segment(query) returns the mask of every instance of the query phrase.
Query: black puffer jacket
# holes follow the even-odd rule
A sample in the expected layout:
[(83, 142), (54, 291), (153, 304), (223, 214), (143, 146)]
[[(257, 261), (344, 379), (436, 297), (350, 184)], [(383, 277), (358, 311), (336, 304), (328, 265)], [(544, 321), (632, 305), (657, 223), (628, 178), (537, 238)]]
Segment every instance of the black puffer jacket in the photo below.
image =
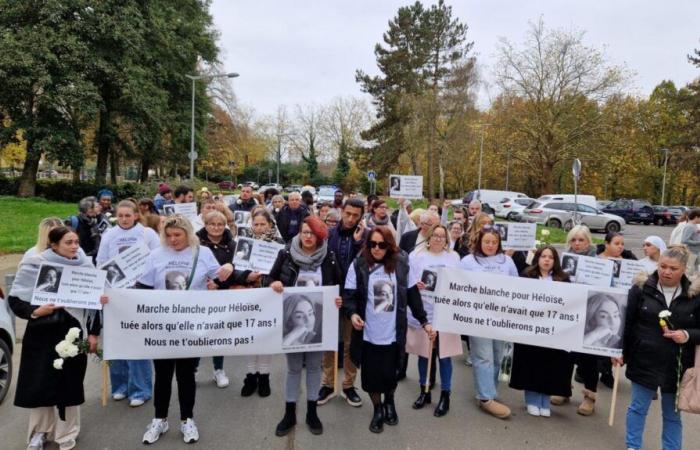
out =
[[(281, 209), (276, 218), (277, 227), (283, 240), (288, 244), (294, 236), (300, 231), (303, 220), (310, 215), (309, 209), (302, 203), (299, 208), (293, 211), (287, 204)], [(295, 233), (290, 227), (292, 219), (297, 219), (297, 228)]]
[[(225, 229), (220, 242), (216, 243), (212, 242), (209, 238), (206, 228), (201, 228), (196, 234), (200, 241), (201, 245), (207, 247), (211, 250), (219, 264), (222, 265), (229, 263), (233, 264), (233, 260), (236, 244), (229, 229)], [(245, 277), (243, 271), (236, 271), (225, 281), (214, 280), (220, 289), (227, 289), (233, 285), (240, 285), (245, 284)]]
[[(288, 247), (280, 251), (269, 274), (265, 279), (264, 286), (268, 286), (274, 281), (280, 281), (285, 286), (291, 287), (295, 286), (299, 273), (299, 267), (294, 261)], [(335, 256), (334, 252), (329, 250), (321, 264), (322, 282), (322, 286), (328, 286), (339, 285), (341, 278), (340, 271)]]
[[(644, 274), (638, 276), (633, 287), (629, 291), (623, 342), (623, 352), (624, 360), (627, 365), (626, 375), (628, 379), (649, 389), (655, 390), (660, 386), (662, 393), (676, 393), (677, 375), (677, 356), (682, 346), (682, 372), (694, 365), (695, 346), (700, 344), (700, 278), (690, 280), (684, 276), (681, 281), (682, 293), (667, 306), (664, 296), (658, 289), (658, 274), (655, 272), (648, 277)], [(664, 337), (659, 321), (659, 313), (664, 310), (669, 310), (672, 314), (670, 320), (674, 329), (682, 329), (687, 331), (690, 337), (686, 344), (679, 345)]]
[[(397, 286), (396, 315), (396, 342), (400, 350), (399, 355), (402, 356), (405, 351), (407, 324), (407, 306), (411, 308), (411, 313), (422, 325), (427, 323), (427, 315), (424, 309), (420, 294), (416, 286), (408, 288), (408, 279), (409, 267), (407, 254), (401, 251), (395, 273)], [(368, 285), (370, 270), (367, 262), (361, 253), (353, 263), (356, 276), (356, 289), (347, 289), (343, 291), (343, 311), (350, 320), (353, 314), (358, 314), (364, 321), (367, 302)], [(354, 364), (359, 368), (362, 354), (363, 331), (353, 329), (350, 348), (350, 357)]]

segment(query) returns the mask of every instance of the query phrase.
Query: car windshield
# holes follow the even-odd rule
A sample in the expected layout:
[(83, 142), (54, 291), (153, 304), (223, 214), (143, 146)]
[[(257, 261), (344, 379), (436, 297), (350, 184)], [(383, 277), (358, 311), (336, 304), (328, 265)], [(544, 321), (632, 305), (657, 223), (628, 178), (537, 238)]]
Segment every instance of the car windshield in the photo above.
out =
[(532, 203), (534, 203), (535, 202), (531, 199), (517, 199), (514, 201), (519, 204), (526, 207)]
[(318, 192), (320, 196), (332, 196), (334, 195), (336, 190), (338, 190), (334, 187), (327, 187), (321, 186), (323, 187), (320, 187)]

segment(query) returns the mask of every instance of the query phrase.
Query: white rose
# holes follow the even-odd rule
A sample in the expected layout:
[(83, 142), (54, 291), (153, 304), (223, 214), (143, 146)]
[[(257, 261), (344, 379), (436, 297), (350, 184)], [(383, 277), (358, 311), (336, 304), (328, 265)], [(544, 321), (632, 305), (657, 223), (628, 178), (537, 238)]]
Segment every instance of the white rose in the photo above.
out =
[(53, 361), (53, 365), (54, 369), (58, 370), (62, 370), (64, 361), (62, 358), (58, 358)]
[(658, 315), (660, 319), (665, 319), (671, 316), (673, 314), (668, 310), (663, 310)]
[(536, 240), (535, 243), (535, 244), (538, 248), (542, 243), (540, 240)]
[(68, 357), (68, 347), (73, 344), (67, 341), (63, 340), (62, 339), (55, 347), (55, 349), (57, 353), (61, 358), (65, 358)]
[(548, 236), (550, 235), (550, 231), (546, 229), (544, 229), (541, 231), (541, 235), (544, 236)]
[(80, 335), (81, 329), (77, 327), (71, 327), (66, 335), (66, 341), (73, 343), (77, 338), (78, 339)]
[(70, 344), (68, 347), (67, 351), (68, 357), (74, 357), (78, 355), (79, 354), (79, 350), (78, 346), (74, 345), (75, 344)]

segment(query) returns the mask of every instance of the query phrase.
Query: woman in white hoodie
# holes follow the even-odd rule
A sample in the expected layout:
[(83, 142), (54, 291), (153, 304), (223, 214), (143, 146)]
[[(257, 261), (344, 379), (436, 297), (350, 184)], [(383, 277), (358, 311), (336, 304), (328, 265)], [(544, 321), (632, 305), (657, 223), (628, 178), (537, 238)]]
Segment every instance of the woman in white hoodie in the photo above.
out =
[[(474, 369), (473, 371), (478, 400), (482, 409), (493, 416), (504, 419), (510, 416), (511, 411), (507, 406), (496, 401), (498, 380), (505, 342), (492, 339), (470, 336), (470, 352)], [(465, 270), (479, 272), (489, 272), (509, 276), (518, 277), (518, 271), (512, 259), (503, 252), (500, 233), (490, 225), (485, 225), (479, 233), (473, 251), (461, 260), (458, 267)]]

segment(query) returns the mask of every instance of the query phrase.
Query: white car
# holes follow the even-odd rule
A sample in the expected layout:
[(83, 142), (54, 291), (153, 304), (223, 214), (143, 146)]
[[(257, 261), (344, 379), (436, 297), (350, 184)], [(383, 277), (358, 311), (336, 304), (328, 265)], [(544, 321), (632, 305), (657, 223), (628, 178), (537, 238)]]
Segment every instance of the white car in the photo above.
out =
[(526, 207), (536, 201), (531, 198), (504, 198), (501, 202), (494, 207), (496, 216), (510, 220), (515, 220), (524, 211)]
[(10, 389), (13, 371), (13, 365), (12, 354), (14, 350), (15, 338), (14, 316), (10, 310), (8, 302), (3, 293), (2, 289), (0, 289), (0, 404), (3, 401)]
[(338, 189), (335, 185), (320, 185), (318, 191), (318, 202), (333, 202), (335, 193)]

